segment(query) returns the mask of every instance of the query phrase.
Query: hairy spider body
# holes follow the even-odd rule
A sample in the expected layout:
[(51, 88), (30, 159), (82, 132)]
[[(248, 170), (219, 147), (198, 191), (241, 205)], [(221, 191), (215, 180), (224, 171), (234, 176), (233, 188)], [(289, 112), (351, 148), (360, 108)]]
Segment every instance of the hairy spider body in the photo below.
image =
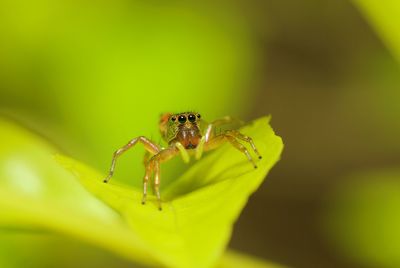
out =
[(169, 134), (163, 139), (170, 145), (179, 141), (185, 149), (195, 149), (199, 143), (202, 137), (200, 127), (200, 115), (193, 113), (182, 113), (184, 114), (170, 115), (169, 113), (168, 119), (169, 123), (168, 128), (170, 130)]
[(142, 204), (146, 203), (147, 189), (148, 181), (154, 176), (154, 191), (157, 197), (159, 209), (161, 210), (161, 199), (159, 190), (160, 180), (160, 163), (167, 161), (177, 155), (180, 154), (184, 162), (190, 162), (190, 155), (194, 154), (196, 159), (199, 159), (204, 151), (208, 151), (214, 149), (227, 142), (243, 153), (253, 165), (257, 169), (255, 162), (245, 146), (237, 140), (246, 141), (252, 148), (255, 154), (261, 159), (261, 157), (251, 138), (242, 134), (236, 130), (227, 130), (217, 135), (215, 129), (219, 126), (231, 123), (235, 120), (228, 116), (205, 125), (200, 114), (193, 112), (186, 112), (176, 114), (167, 113), (162, 115), (160, 119), (159, 126), (162, 137), (168, 144), (168, 148), (163, 148), (146, 138), (142, 136), (133, 139), (124, 146), (114, 152), (111, 167), (108, 175), (104, 180), (105, 184), (109, 181), (113, 175), (117, 158), (124, 152), (139, 142), (143, 144), (146, 150), (144, 158), (145, 172), (143, 180), (143, 195)]

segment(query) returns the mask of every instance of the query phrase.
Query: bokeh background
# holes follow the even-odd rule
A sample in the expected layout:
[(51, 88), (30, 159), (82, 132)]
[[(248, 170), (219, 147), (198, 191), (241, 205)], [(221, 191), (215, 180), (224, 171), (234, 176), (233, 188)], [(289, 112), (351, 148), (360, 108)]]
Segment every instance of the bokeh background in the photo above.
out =
[[(198, 111), (209, 120), (228, 114), (248, 120), (268, 114), (273, 115), (272, 126), (285, 142), (283, 157), (259, 190), (253, 195), (235, 227), (230, 247), (290, 267), (400, 267), (400, 42), (399, 29), (400, 5), (395, 1), (344, 0), (330, 1), (305, 0), (297, 1), (170, 2), (156, 1), (51, 1), (1, 0), (0, 8), (0, 114), (45, 137), (63, 152), (106, 172), (113, 151), (137, 135), (144, 135), (161, 142), (157, 127), (159, 115), (164, 112)], [(128, 267), (128, 263), (112, 255), (64, 237), (39, 235), (11, 230), (2, 231), (1, 257), (13, 263), (41, 261), (44, 267), (55, 262), (70, 267), (77, 263), (82, 265)], [(141, 164), (142, 149), (134, 149), (121, 159), (115, 179), (140, 187), (143, 170)], [(167, 164), (163, 172), (164, 186), (186, 168), (178, 160)], [(50, 251), (52, 258), (43, 258)], [(4, 146), (8, 141), (1, 140), (0, 145)]]

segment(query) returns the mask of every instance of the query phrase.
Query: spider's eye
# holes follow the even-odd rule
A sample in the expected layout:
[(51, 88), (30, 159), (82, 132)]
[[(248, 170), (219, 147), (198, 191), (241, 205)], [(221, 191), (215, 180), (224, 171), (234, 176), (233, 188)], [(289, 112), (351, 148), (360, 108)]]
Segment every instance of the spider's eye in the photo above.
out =
[(199, 118), (200, 120), (201, 116), (200, 114), (199, 114), (197, 114), (197, 118)]
[(186, 122), (186, 116), (184, 115), (180, 115), (178, 118), (179, 123), (183, 124), (184, 123)]
[(196, 119), (195, 115), (191, 114), (188, 116), (188, 120), (193, 123), (194, 121), (195, 123)]
[(176, 121), (176, 117), (172, 117), (171, 119), (173, 122)]

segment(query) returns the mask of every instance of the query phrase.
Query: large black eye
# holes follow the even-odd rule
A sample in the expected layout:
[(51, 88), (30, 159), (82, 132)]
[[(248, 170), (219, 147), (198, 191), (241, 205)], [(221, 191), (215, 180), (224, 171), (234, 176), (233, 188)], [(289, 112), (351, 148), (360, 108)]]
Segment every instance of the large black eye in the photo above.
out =
[(191, 114), (188, 116), (188, 120), (193, 123), (194, 121), (195, 123), (196, 119), (195, 115)]
[(186, 116), (184, 115), (180, 115), (178, 118), (179, 123), (183, 124), (184, 123), (186, 122)]

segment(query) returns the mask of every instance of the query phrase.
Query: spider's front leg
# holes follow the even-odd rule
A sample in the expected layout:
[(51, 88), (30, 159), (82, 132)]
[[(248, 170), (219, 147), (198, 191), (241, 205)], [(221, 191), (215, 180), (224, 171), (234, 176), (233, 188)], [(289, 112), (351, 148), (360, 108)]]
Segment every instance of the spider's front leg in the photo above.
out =
[(204, 145), (210, 141), (215, 135), (215, 131), (216, 127), (223, 125), (231, 124), (236, 122), (237, 123), (243, 124), (243, 122), (242, 121), (235, 118), (228, 116), (224, 117), (216, 120), (208, 124), (203, 136), (202, 137), (196, 149), (195, 157), (197, 160), (200, 159), (204, 150)]
[(248, 136), (244, 135), (238, 131), (236, 130), (229, 130), (225, 132), (225, 135), (231, 136), (231, 137), (242, 140), (250, 144), (250, 145), (255, 153), (258, 157), (260, 159), (262, 159), (262, 157), (258, 151), (252, 139)]
[(179, 153), (179, 149), (174, 144), (169, 147), (158, 152), (158, 153), (151, 157), (147, 164), (144, 179), (144, 184), (143, 193), (142, 204), (145, 204), (146, 200), (147, 192), (147, 183), (152, 174), (154, 173), (154, 191), (156, 195), (158, 203), (159, 210), (162, 210), (161, 202), (161, 198), (159, 190), (160, 182), (160, 164), (170, 159), (175, 156)]
[(105, 184), (106, 183), (110, 180), (114, 173), (115, 165), (117, 160), (119, 156), (139, 142), (141, 142), (144, 146), (147, 151), (153, 155), (154, 155), (161, 151), (161, 148), (156, 144), (151, 141), (145, 137), (141, 136), (138, 137), (133, 139), (124, 146), (114, 152), (111, 165), (108, 176), (103, 180)]
[(239, 131), (235, 130), (228, 130), (223, 133), (211, 138), (204, 146), (204, 150), (206, 151), (214, 149), (220, 146), (226, 142), (228, 141), (230, 144), (240, 151), (245, 154), (248, 159), (256, 169), (258, 167), (257, 166), (254, 160), (245, 146), (238, 142), (238, 139), (248, 142), (251, 146), (253, 150), (260, 160), (262, 158), (257, 149), (254, 143), (251, 138), (240, 133)]

